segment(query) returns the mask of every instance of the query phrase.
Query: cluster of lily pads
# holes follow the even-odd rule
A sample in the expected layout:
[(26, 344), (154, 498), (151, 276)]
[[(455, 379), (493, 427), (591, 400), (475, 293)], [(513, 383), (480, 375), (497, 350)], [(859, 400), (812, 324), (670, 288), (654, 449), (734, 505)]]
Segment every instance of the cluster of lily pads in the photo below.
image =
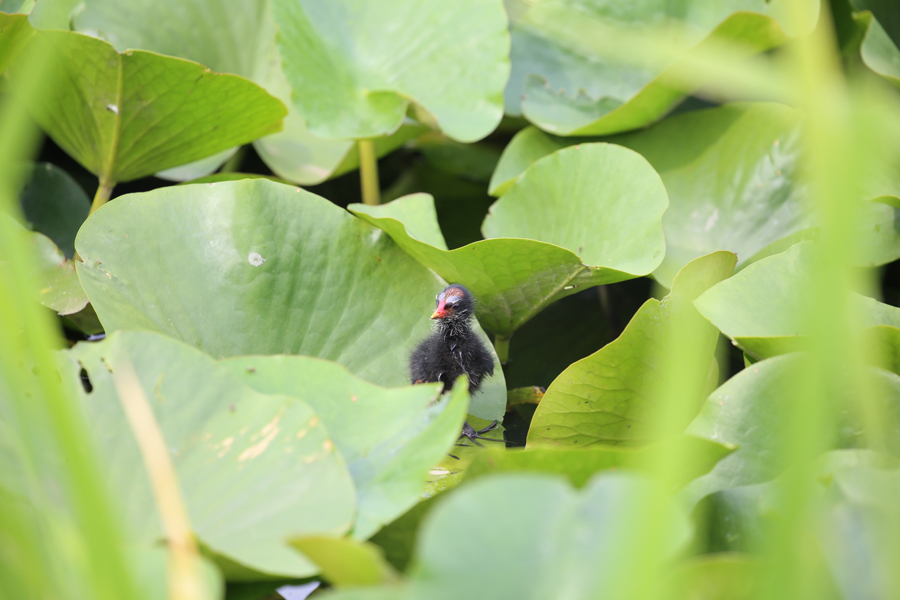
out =
[[(100, 181), (93, 202), (66, 171), (45, 162), (21, 167), (21, 222), (0, 215), (34, 250), (38, 282), (33, 298), (56, 313), (68, 331), (107, 336), (57, 351), (60, 385), (82, 414), (129, 547), (123, 549), (150, 597), (161, 599), (165, 525), (121, 396), (120, 375), (133, 369), (168, 449), (210, 582), (204, 597), (259, 598), (285, 582), (317, 577), (333, 585), (330, 598), (628, 598), (670, 593), (677, 597), (747, 597), (761, 566), (753, 556), (774, 521), (791, 442), (791, 405), (816, 326), (807, 317), (820, 232), (803, 163), (805, 114), (775, 102), (735, 102), (667, 115), (694, 90), (679, 75), (687, 62), (729, 44), (737, 60), (790, 43), (821, 25), (818, 2), (752, 0), (622, 3), (600, 0), (460, 0), (430, 3), (416, 0), (159, 0), (155, 2), (40, 0), (35, 4), (3, 1), (0, 16), (0, 69), (10, 87), (35, 77), (28, 56), (44, 56), (45, 91), (29, 111), (46, 136)], [(900, 528), (895, 499), (900, 486), (900, 309), (861, 294), (846, 297), (861, 336), (882, 351), (864, 371), (865, 385), (878, 391), (868, 413), (835, 405), (815, 461), (816, 548), (834, 592), (847, 597), (899, 589), (883, 539)], [(585, 290), (652, 276), (661, 297), (647, 299), (613, 341), (556, 372), (528, 423), (525, 449), (455, 447), (463, 423), (502, 422), (518, 390), (508, 390), (503, 367), (518, 351), (540, 361), (555, 348), (522, 344), (517, 334), (551, 305)], [(408, 385), (407, 357), (428, 331), (433, 298), (447, 283), (463, 283), (477, 299), (477, 333), (496, 348), (494, 374), (471, 399), (463, 384), (442, 395), (439, 384)], [(350, 204), (303, 189), (357, 169), (359, 140), (372, 141), (379, 157), (406, 146), (430, 161), (393, 186), (386, 204)], [(900, 179), (886, 171), (862, 185), (854, 262), (862, 270), (900, 259)], [(900, 82), (900, 52), (866, 7), (833, 0), (840, 47), (855, 68), (895, 86)], [(0, 385), (0, 493), (43, 511), (57, 505), (55, 483), (35, 476), (20, 450), (18, 413)], [(441, 185), (426, 185), (433, 166), (493, 197), (476, 242), (448, 245), (458, 234), (440, 217)], [(596, 33), (623, 30), (639, 35), (667, 30), (672, 58), (617, 56)], [(274, 176), (213, 172), (250, 143)], [(183, 183), (112, 198), (117, 184), (154, 175)], [(746, 366), (731, 378), (716, 349), (722, 334), (742, 353)], [(499, 128), (513, 134), (501, 154), (482, 140)], [(573, 328), (556, 336), (573, 344), (586, 332)], [(64, 469), (60, 456), (41, 458)]]

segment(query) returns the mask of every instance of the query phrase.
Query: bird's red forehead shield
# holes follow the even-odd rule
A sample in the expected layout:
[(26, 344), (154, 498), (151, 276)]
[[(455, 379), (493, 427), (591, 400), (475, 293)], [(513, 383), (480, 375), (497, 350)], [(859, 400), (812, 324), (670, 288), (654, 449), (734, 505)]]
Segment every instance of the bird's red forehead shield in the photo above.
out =
[(444, 318), (452, 314), (452, 309), (447, 311), (446, 304), (450, 302), (458, 301), (462, 298), (462, 294), (451, 288), (450, 292), (445, 298), (443, 295), (439, 296), (437, 308), (431, 316), (431, 320)]

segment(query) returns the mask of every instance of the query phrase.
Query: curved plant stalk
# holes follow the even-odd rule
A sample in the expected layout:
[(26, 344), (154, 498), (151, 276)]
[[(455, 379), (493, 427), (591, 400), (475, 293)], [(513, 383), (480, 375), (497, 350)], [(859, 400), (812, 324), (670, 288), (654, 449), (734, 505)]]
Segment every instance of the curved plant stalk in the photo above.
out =
[(187, 512), (175, 471), (162, 433), (132, 365), (127, 356), (115, 365), (113, 379), (121, 405), (137, 442), (149, 476), (170, 551), (168, 584), (169, 600), (192, 600), (203, 597), (203, 584), (199, 570), (200, 558), (197, 545), (192, 533)]
[(93, 213), (108, 201), (115, 186), (115, 182), (111, 182), (102, 178), (101, 178), (90, 209), (89, 215)]
[(502, 365), (507, 364), (509, 352), (509, 347), (511, 336), (506, 336), (496, 335), (494, 341), (494, 346), (499, 360)]
[(376, 205), (380, 204), (380, 189), (377, 166), (377, 157), (375, 151), (374, 142), (371, 140), (358, 140), (358, 146), (362, 195), (363, 203), (370, 205)]
[[(65, 597), (72, 592), (72, 582), (62, 580), (61, 571), (47, 568), (50, 562), (78, 569), (81, 589), (99, 600), (146, 597), (135, 583), (135, 576), (124, 556), (124, 538), (92, 447), (84, 419), (70, 390), (60, 384), (53, 349), (63, 344), (49, 313), (32, 300), (30, 290), (35, 289), (33, 258), (22, 238), (4, 226), (9, 220), (0, 220), (0, 309), (0, 388), (4, 393), (5, 416), (21, 438), (22, 463), (34, 481), (57, 480), (64, 509), (42, 504), (46, 497), (38, 487), (29, 490), (34, 509), (25, 511), (28, 521), (14, 524), (0, 519), (0, 536), (5, 550), (15, 554), (20, 547), (28, 554), (12, 581), (0, 577), (0, 597)], [(32, 45), (21, 57), (23, 70), (31, 75), (10, 88), (0, 109), (0, 212), (18, 213), (16, 162), (33, 154), (38, 134), (25, 114), (38, 97), (46, 92), (46, 74), (52, 65), (53, 47)], [(33, 523), (41, 538), (28, 540), (24, 547), (14, 539)], [(48, 452), (66, 459), (58, 466), (41, 460)], [(27, 587), (30, 595), (6, 595), (10, 589), (21, 591)], [(45, 559), (36, 563), (29, 562), (35, 554)], [(4, 533), (12, 530), (12, 538)]]

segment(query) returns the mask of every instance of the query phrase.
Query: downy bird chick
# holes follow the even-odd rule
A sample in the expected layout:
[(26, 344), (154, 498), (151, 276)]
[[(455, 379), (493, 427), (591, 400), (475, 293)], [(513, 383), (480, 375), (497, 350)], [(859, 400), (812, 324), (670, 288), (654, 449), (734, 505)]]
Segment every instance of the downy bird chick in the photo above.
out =
[[(466, 375), (469, 382), (469, 391), (472, 395), (479, 389), (484, 378), (493, 374), (493, 361), (489, 351), (471, 328), (469, 321), (474, 309), (474, 300), (470, 292), (463, 286), (455, 284), (443, 290), (436, 298), (437, 308), (430, 318), (439, 322), (433, 334), (421, 342), (412, 354), (410, 361), (410, 378), (413, 384), (437, 382), (444, 382), (444, 391), (450, 390), (459, 376)], [(459, 439), (467, 438), (476, 445), (481, 446), (477, 439), (501, 442), (505, 440), (484, 437), (480, 435), (496, 428), (499, 424), (496, 420), (486, 428), (476, 431), (466, 421)]]
[(472, 329), (469, 322), (474, 309), (474, 301), (470, 292), (463, 286), (455, 284), (443, 290), (436, 298), (437, 308), (430, 318), (439, 322), (432, 335), (421, 342), (412, 354), (410, 361), (410, 379), (414, 384), (436, 382), (443, 382), (445, 391), (450, 390), (459, 376), (466, 375), (469, 381), (469, 391), (473, 394), (478, 390), (484, 377), (493, 374), (493, 360), (488, 350)]

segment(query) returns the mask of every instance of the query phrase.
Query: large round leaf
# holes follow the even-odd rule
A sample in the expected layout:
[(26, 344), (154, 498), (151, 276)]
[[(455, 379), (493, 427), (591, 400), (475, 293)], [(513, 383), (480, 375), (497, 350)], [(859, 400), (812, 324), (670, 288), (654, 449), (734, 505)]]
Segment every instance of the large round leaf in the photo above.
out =
[[(219, 73), (232, 73), (251, 79), (289, 107), (283, 130), (255, 141), (256, 150), (271, 169), (282, 178), (302, 184), (314, 184), (357, 167), (358, 162), (353, 141), (322, 139), (310, 133), (291, 101), (291, 90), (285, 78), (275, 44), (276, 28), (265, 0), (161, 0), (154, 2), (119, 2), (115, 0), (87, 0), (72, 16), (71, 23), (74, 29), (100, 37), (111, 43), (120, 52), (130, 49), (141, 49), (196, 61)], [(235, 150), (231, 150), (162, 174), (167, 178), (186, 180), (202, 176), (217, 169)], [(376, 151), (379, 156), (396, 148), (424, 128), (420, 126), (405, 126), (395, 135), (377, 140)], [(65, 4), (69, 0), (41, 0), (45, 10), (51, 10), (53, 4)], [(147, 27), (146, 23), (165, 23), (160, 27)]]
[[(751, 265), (732, 278), (711, 288), (694, 302), (698, 310), (742, 349), (756, 358), (764, 358), (804, 348), (808, 340), (810, 321), (804, 317), (813, 302), (811, 295), (811, 272), (815, 267), (815, 246), (812, 241), (794, 245), (784, 252), (763, 259)], [(855, 323), (864, 327), (881, 326), (900, 327), (900, 309), (857, 294), (851, 294), (850, 302), (855, 314)]]
[[(231, 73), (251, 78), (265, 59), (265, 53), (274, 38), (275, 28), (268, 16), (265, 0), (159, 0), (151, 2), (128, 0), (86, 0), (71, 16), (71, 27), (77, 31), (88, 33), (110, 42), (119, 53), (131, 49), (141, 49), (192, 60), (221, 73)], [(42, 0), (42, 4), (64, 4), (69, 0)]]
[[(341, 139), (327, 139), (317, 136), (308, 129), (305, 121), (291, 100), (291, 89), (285, 76), (280, 58), (277, 53), (273, 37), (268, 59), (254, 75), (254, 80), (290, 107), (283, 130), (256, 140), (254, 147), (266, 164), (280, 177), (304, 185), (313, 185), (357, 168), (359, 164), (358, 147), (354, 141)], [(399, 129), (391, 134), (373, 138), (376, 156), (380, 157), (396, 149), (415, 136), (425, 131), (427, 127), (405, 118)]]
[(441, 461), (458, 437), (466, 414), (467, 396), (464, 385), (455, 387), (450, 400), (428, 407), (439, 398), (440, 386), (430, 385), (391, 389), (381, 388), (357, 378), (338, 364), (302, 356), (251, 356), (225, 360), (219, 363), (252, 388), (265, 393), (284, 394), (305, 400), (319, 416), (345, 459), (356, 486), (358, 501), (358, 511), (353, 531), (354, 538), (365, 539), (404, 513), (419, 500), (429, 469)]
[[(697, 312), (691, 302), (702, 292), (731, 275), (736, 261), (734, 254), (718, 252), (691, 262), (677, 276), (671, 292), (662, 302), (650, 298), (638, 311), (619, 338), (595, 353), (575, 363), (560, 374), (547, 390), (533, 417), (528, 435), (528, 446), (587, 446), (593, 444), (630, 444), (654, 441), (665, 434), (652, 414), (656, 406), (653, 395), (665, 373), (659, 366), (666, 352), (689, 352), (704, 356), (707, 366), (713, 359), (718, 334)], [(688, 321), (702, 331), (695, 345), (671, 338), (677, 321)], [(666, 423), (666, 427), (678, 428), (678, 424)], [(698, 399), (698, 405), (710, 388)], [(705, 379), (709, 374), (696, 373)]]
[(653, 170), (639, 156), (625, 149), (604, 144), (593, 144), (565, 150), (534, 165), (500, 202), (494, 206), (483, 227), (486, 235), (500, 238), (480, 241), (449, 252), (426, 242), (415, 232), (426, 211), (433, 215), (430, 195), (412, 195), (381, 206), (351, 205), (352, 212), (387, 231), (401, 247), (446, 280), (465, 284), (478, 299), (478, 317), (485, 327), (499, 335), (509, 335), (548, 304), (590, 286), (625, 280), (651, 272), (660, 262), (666, 249), (659, 221), (667, 205), (666, 192)]
[[(720, 443), (737, 446), (737, 450), (717, 463), (711, 471), (688, 485), (683, 492), (687, 499), (695, 501), (713, 492), (770, 481), (781, 474), (787, 465), (788, 449), (795, 434), (789, 426), (790, 405), (797, 401), (796, 383), (803, 367), (803, 354), (795, 353), (758, 362), (740, 372), (710, 395), (696, 419), (690, 424), (685, 433)], [(881, 438), (895, 455), (900, 451), (900, 376), (880, 369), (873, 369), (866, 372), (870, 384), (883, 393), (885, 404), (879, 411), (886, 418), (877, 424)], [(822, 435), (834, 448), (849, 448), (859, 444), (865, 431), (859, 415), (842, 412), (834, 418), (829, 431)]]
[(637, 275), (650, 273), (660, 264), (667, 250), (660, 221), (668, 206), (666, 190), (658, 176), (642, 156), (623, 148), (607, 144), (582, 144), (556, 152), (532, 165), (521, 180), (492, 206), (484, 222), (483, 230), (487, 238), (515, 237), (539, 240), (565, 248), (576, 254), (594, 270), (607, 269)]
[[(675, 116), (647, 130), (606, 139), (640, 152), (659, 173), (669, 195), (670, 207), (662, 219), (666, 238), (666, 257), (653, 276), (662, 284), (670, 287), (673, 275), (690, 260), (716, 250), (731, 250), (739, 256), (738, 269), (805, 237), (811, 237), (816, 224), (807, 209), (807, 188), (801, 177), (801, 112), (782, 105), (758, 103), (754, 104), (734, 104)], [(869, 266), (887, 263), (900, 257), (900, 229), (895, 223), (899, 210), (882, 202), (864, 202), (861, 207), (860, 239), (863, 245), (862, 265)], [(492, 194), (502, 192), (537, 159), (576, 142), (546, 135), (532, 128), (522, 131), (505, 150), (491, 183)], [(894, 179), (866, 182), (867, 199), (900, 193)]]
[[(0, 213), (0, 219), (7, 228), (9, 235), (20, 235), (23, 243), (29, 247), (33, 254), (33, 264), (36, 269), (34, 282), (37, 287), (31, 294), (38, 302), (62, 315), (69, 315), (81, 311), (88, 304), (88, 299), (79, 281), (73, 262), (65, 257), (53, 241), (41, 233), (28, 231), (19, 223), (5, 213)], [(0, 262), (0, 268), (7, 266)]]
[(421, 106), (448, 136), (461, 141), (476, 141), (491, 132), (502, 118), (502, 91), (509, 74), (509, 36), (502, 0), (460, 0), (450, 3), (424, 3), (420, 0), (336, 0), (324, 3), (307, 0), (272, 0), (273, 15), (279, 27), (278, 44), (288, 82), (294, 90), (293, 100), (312, 133), (327, 138), (370, 138), (397, 130), (411, 101)]
[[(729, 43), (745, 57), (776, 46), (786, 41), (784, 3), (758, 0), (730, 0), (726, 2), (691, 0), (674, 4), (665, 0), (625, 4), (608, 0), (552, 0), (535, 3), (517, 24), (512, 35), (512, 74), (506, 90), (506, 111), (511, 114), (521, 114), (544, 130), (563, 135), (601, 135), (636, 129), (658, 120), (691, 90), (671, 80), (667, 71), (682, 60), (680, 54), (669, 49), (664, 59), (652, 65), (634, 58), (628, 49), (615, 50), (596, 40), (618, 35), (627, 40), (629, 31), (637, 38), (647, 37), (646, 45), (664, 39), (697, 57), (708, 56), (718, 44)], [(790, 30), (793, 35), (811, 30), (817, 18), (818, 1), (804, 1), (805, 16)]]
[(663, 455), (675, 452), (692, 457), (679, 470), (665, 473), (666, 483), (675, 486), (681, 486), (706, 473), (722, 458), (732, 452), (733, 448), (690, 436), (679, 436), (660, 443), (639, 448), (599, 445), (583, 448), (530, 448), (509, 450), (492, 448), (478, 455), (467, 469), (465, 475), (466, 482), (477, 477), (500, 472), (529, 472), (546, 473), (565, 476), (574, 487), (582, 487), (596, 472), (623, 469), (640, 469), (659, 461)]
[(67, 353), (69, 369), (65, 376), (80, 389), (80, 370), (85, 369), (93, 391), (81, 395), (113, 492), (125, 500), (128, 526), (134, 539), (148, 545), (156, 544), (164, 535), (141, 455), (118, 398), (114, 380), (119, 366), (131, 362), (171, 453), (194, 530), (203, 543), (227, 561), (260, 573), (300, 577), (315, 573), (317, 569), (301, 555), (288, 548), (284, 540), (291, 535), (346, 532), (352, 525), (355, 507), (354, 486), (342, 458), (318, 416), (303, 400), (259, 394), (240, 382), (208, 356), (176, 340), (148, 332), (126, 332), (113, 334), (101, 344), (80, 344)]
[(349, 590), (322, 596), (332, 600), (391, 598), (446, 600), (473, 596), (498, 600), (523, 600), (557, 598), (580, 600), (603, 597), (611, 591), (633, 589), (634, 582), (623, 579), (626, 557), (638, 547), (634, 537), (646, 535), (646, 511), (653, 510), (658, 523), (653, 550), (640, 557), (642, 567), (653, 573), (689, 538), (689, 528), (685, 513), (666, 501), (654, 507), (651, 500), (660, 493), (650, 481), (634, 474), (602, 474), (592, 479), (583, 489), (575, 491), (561, 479), (533, 474), (507, 474), (481, 479), (459, 489), (429, 512), (423, 522), (407, 587), (399, 589), (389, 587)]
[[(387, 235), (327, 201), (301, 189), (261, 179), (163, 188), (150, 193), (123, 196), (92, 215), (82, 228), (75, 243), (84, 262), (78, 265), (80, 279), (106, 329), (144, 329), (159, 331), (188, 342), (217, 357), (257, 354), (303, 354), (340, 362), (362, 378), (383, 385), (396, 386), (408, 383), (408, 358), (418, 341), (429, 335), (433, 298), (445, 284), (401, 250)], [(471, 413), (489, 419), (501, 418), (505, 404), (505, 386), (499, 365), (472, 402)]]
[(836, 12), (840, 13), (847, 12), (836, 17), (844, 17), (853, 24), (855, 30), (844, 51), (858, 53), (863, 63), (873, 71), (883, 77), (896, 86), (900, 86), (900, 52), (894, 42), (870, 10), (855, 11), (856, 5), (862, 8), (867, 8), (865, 0), (839, 0)]
[[(59, 58), (49, 76), (53, 83), (48, 94), (33, 109), (34, 117), (56, 143), (103, 181), (112, 184), (137, 178), (199, 159), (279, 130), (287, 109), (258, 86), (240, 77), (213, 73), (199, 64), (137, 50), (119, 53), (106, 42), (74, 32), (40, 31), (34, 38), (35, 42), (54, 45)], [(17, 73), (23, 78), (31, 74)]]

